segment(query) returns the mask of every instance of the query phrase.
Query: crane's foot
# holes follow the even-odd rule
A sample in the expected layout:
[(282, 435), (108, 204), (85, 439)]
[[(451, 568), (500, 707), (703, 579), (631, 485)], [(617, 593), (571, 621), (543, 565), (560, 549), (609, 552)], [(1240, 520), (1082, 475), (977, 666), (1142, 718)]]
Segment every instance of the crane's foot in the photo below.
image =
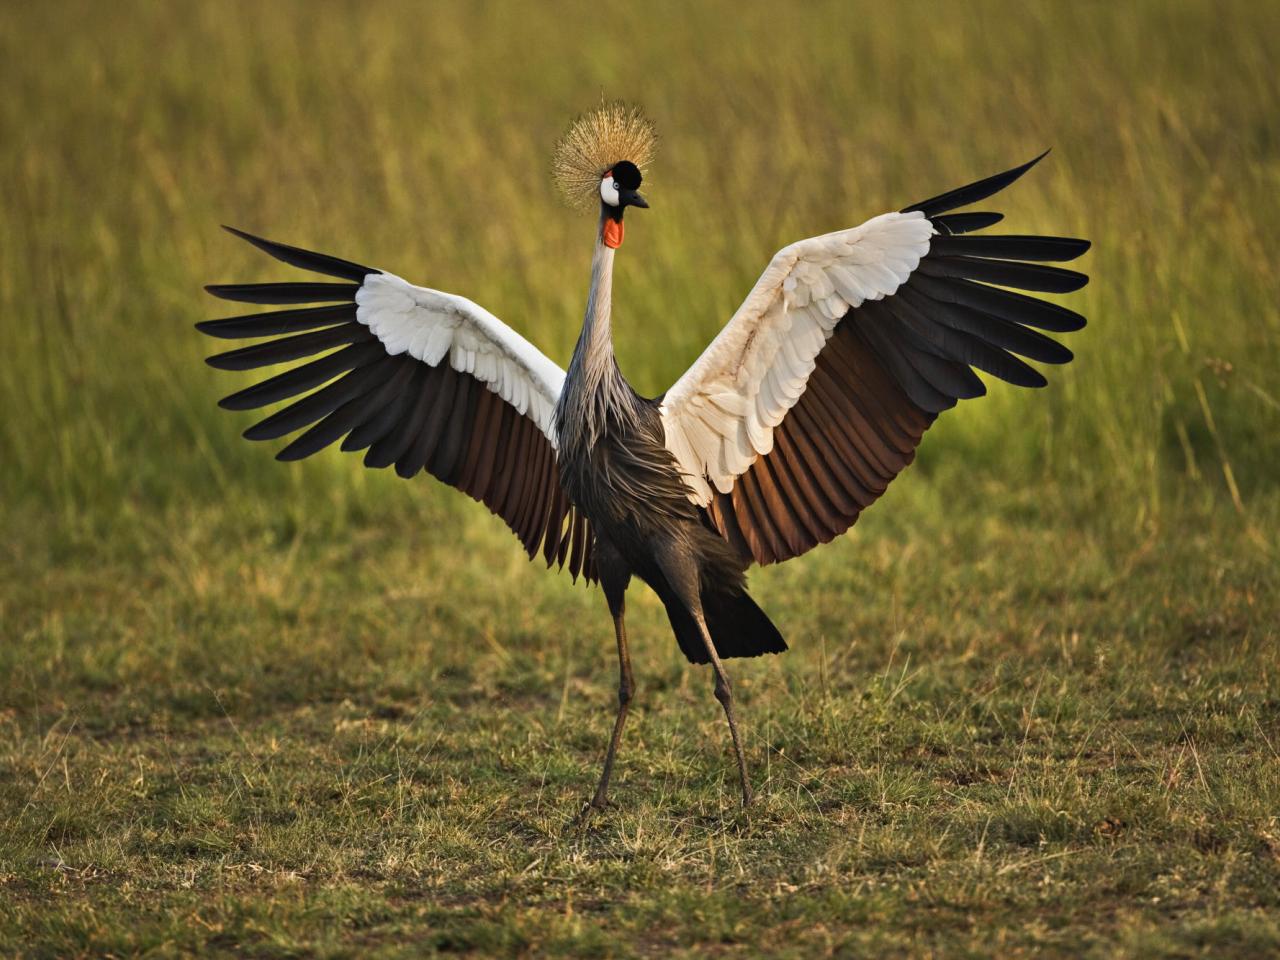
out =
[(570, 826), (576, 828), (584, 827), (596, 816), (603, 813), (607, 809), (613, 805), (607, 800), (597, 802), (596, 797), (586, 802), (570, 822)]

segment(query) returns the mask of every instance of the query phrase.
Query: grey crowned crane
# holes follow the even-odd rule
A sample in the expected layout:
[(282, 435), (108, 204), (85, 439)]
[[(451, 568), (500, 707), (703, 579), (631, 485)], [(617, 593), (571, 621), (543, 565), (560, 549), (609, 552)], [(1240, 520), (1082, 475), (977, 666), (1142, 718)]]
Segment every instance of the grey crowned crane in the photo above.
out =
[(1090, 247), (1084, 239), (975, 233), (1003, 219), (998, 212), (951, 212), (986, 199), (1015, 181), (1040, 159), (845, 229), (794, 243), (776, 253), (743, 303), (697, 360), (662, 397), (641, 398), (621, 375), (611, 344), (611, 291), (626, 209), (649, 206), (638, 190), (653, 151), (652, 127), (637, 109), (613, 103), (577, 119), (557, 146), (553, 172), (567, 196), (599, 210), (584, 322), (567, 371), (482, 307), (460, 296), (412, 284), (391, 273), (231, 230), (281, 262), (343, 281), (212, 285), (207, 291), (223, 299), (291, 308), (197, 324), (212, 337), (265, 341), (208, 358), (214, 368), (246, 370), (324, 354), (219, 401), (233, 411), (293, 401), (244, 432), (251, 440), (271, 440), (307, 428), (276, 455), (281, 461), (302, 459), (339, 440), (343, 451), (364, 451), (364, 463), (410, 478), (423, 471), (481, 501), (508, 524), (528, 554), (601, 586), (613, 619), (620, 670), (617, 716), (592, 805), (602, 807), (634, 688), (624, 620), (624, 596), (633, 575), (649, 585), (663, 602), (682, 653), (694, 664), (710, 663), (734, 747), (744, 805), (752, 795), (724, 659), (785, 651), (783, 636), (746, 592), (745, 570), (798, 556), (844, 533), (911, 461), (922, 436), (940, 412), (986, 392), (973, 367), (1016, 386), (1044, 387), (1045, 377), (1019, 357), (1055, 365), (1071, 360), (1071, 352), (1039, 331), (1070, 332), (1085, 326), (1080, 313), (1009, 289), (1066, 294), (1085, 285), (1086, 275), (1041, 263), (1074, 260)]

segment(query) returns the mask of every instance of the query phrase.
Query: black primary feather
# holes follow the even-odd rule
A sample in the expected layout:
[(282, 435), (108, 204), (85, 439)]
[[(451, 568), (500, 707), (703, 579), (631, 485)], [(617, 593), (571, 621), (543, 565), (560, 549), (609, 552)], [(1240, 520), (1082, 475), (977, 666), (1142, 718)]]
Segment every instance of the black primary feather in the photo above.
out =
[(247, 370), (289, 361), (312, 355), (344, 345), (373, 339), (374, 335), (367, 327), (359, 324), (344, 324), (321, 330), (278, 339), (208, 357), (205, 362), (218, 369), (229, 370)]
[(225, 300), (258, 304), (293, 304), (353, 301), (360, 286), (352, 284), (283, 282), (279, 283), (236, 284), (212, 284), (204, 287), (208, 293)]
[(249, 339), (279, 336), (342, 323), (352, 323), (356, 321), (356, 307), (353, 302), (333, 305), (270, 312), (199, 322), (195, 324), (196, 329), (205, 334), (224, 339)]
[(958, 255), (983, 258), (1000, 258), (1022, 261), (1048, 261), (1063, 262), (1076, 259), (1090, 248), (1089, 241), (1071, 238), (1040, 236), (998, 235), (981, 235), (977, 236), (940, 236), (932, 239), (929, 250), (940, 255)]
[(1024, 164), (1007, 171), (994, 175), (904, 208), (900, 212), (920, 211), (929, 217), (980, 201), (1000, 191), (1018, 179), (1049, 153), (1048, 149), (1038, 156)]
[(286, 264), (314, 272), (360, 282), (369, 274), (381, 271), (328, 255), (265, 239), (224, 224), (223, 229), (246, 241)]
[(219, 406), (232, 410), (245, 410), (263, 406), (296, 395), (330, 380), (342, 373), (370, 362), (379, 356), (385, 356), (385, 350), (379, 341), (355, 344), (228, 396), (219, 401)]
[(1003, 214), (992, 212), (969, 212), (943, 215), (930, 218), (935, 227), (944, 235), (958, 235), (986, 228), (1003, 220)]
[(1087, 275), (1064, 269), (1020, 262), (963, 257), (926, 256), (919, 264), (918, 271), (926, 275), (942, 278), (961, 278), (1038, 292), (1067, 293), (1083, 287), (1088, 281)]
[(943, 279), (917, 274), (911, 278), (912, 285), (934, 299), (956, 303), (1008, 320), (1054, 332), (1071, 332), (1084, 328), (1086, 321), (1083, 316), (1064, 307), (1011, 291), (1003, 290), (962, 279)]

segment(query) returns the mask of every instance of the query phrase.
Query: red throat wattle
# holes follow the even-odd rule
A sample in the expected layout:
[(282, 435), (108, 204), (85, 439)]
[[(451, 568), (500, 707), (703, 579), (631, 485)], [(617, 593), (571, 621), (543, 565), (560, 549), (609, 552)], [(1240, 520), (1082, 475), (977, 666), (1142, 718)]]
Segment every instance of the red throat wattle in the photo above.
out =
[(624, 237), (624, 226), (621, 221), (617, 221), (607, 217), (604, 222), (603, 231), (603, 241), (606, 246), (612, 249), (617, 249), (622, 245)]

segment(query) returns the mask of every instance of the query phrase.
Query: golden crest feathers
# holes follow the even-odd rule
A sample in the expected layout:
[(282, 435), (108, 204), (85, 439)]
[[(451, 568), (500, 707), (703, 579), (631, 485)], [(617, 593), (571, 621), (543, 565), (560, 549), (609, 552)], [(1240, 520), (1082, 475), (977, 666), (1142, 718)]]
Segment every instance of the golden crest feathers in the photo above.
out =
[(612, 165), (628, 159), (645, 173), (654, 156), (656, 141), (654, 126), (639, 107), (620, 101), (603, 101), (599, 107), (576, 118), (557, 142), (552, 161), (552, 175), (564, 199), (570, 206), (580, 209), (590, 209), (599, 199), (599, 186), (602, 176)]

